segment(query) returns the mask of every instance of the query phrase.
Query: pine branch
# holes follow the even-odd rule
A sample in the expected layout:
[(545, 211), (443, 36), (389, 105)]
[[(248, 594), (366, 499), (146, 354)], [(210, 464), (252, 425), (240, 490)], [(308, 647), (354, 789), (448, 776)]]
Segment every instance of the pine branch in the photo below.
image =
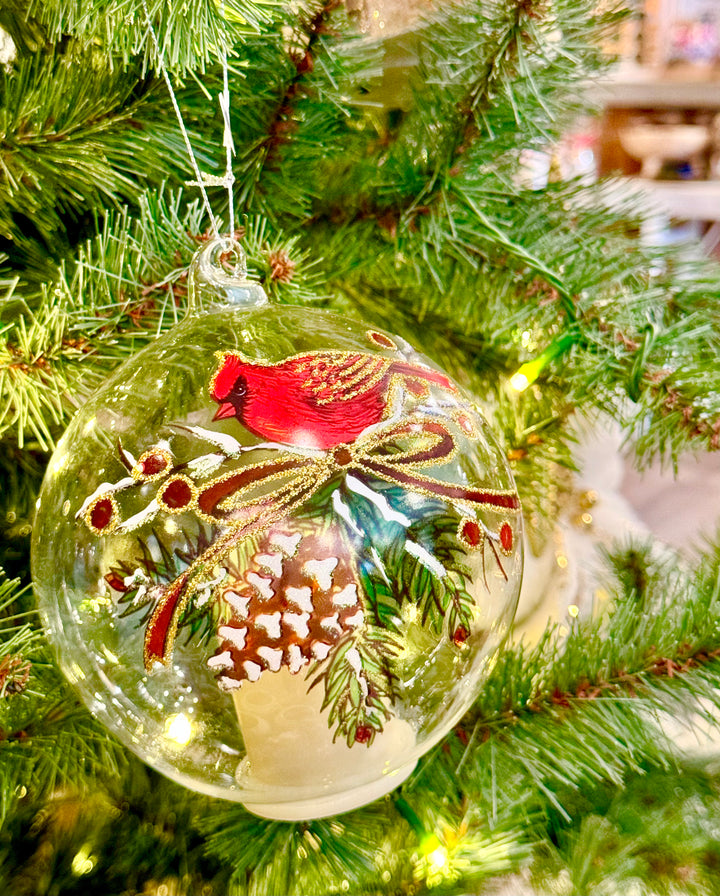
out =
[(0, 820), (4, 820), (25, 794), (32, 790), (34, 800), (49, 795), (58, 787), (71, 785), (82, 786), (94, 778), (117, 772), (121, 750), (76, 703), (66, 690), (57, 673), (48, 664), (44, 639), (33, 623), (34, 614), (22, 609), (28, 593), (16, 581), (5, 580), (0, 578)]
[(148, 19), (154, 27), (164, 62), (168, 69), (182, 75), (198, 70), (202, 72), (209, 63), (217, 61), (219, 47), (232, 45), (235, 39), (254, 32), (270, 21), (275, 4), (270, 0), (226, 0), (223, 18), (215, 3), (199, 0), (186, 3), (180, 16), (170, 0), (133, 0), (110, 4), (96, 0), (76, 6), (58, 0), (35, 0), (29, 5), (28, 17), (34, 17), (46, 28), (49, 40), (58, 42), (66, 35), (71, 35), (87, 46), (98, 43), (109, 58), (114, 58), (127, 67), (141, 56), (145, 70), (158, 68), (158, 54), (149, 34)]
[(30, 539), (37, 495), (45, 468), (45, 457), (29, 450), (22, 451), (6, 441), (0, 443), (0, 479), (2, 486), (0, 493), (0, 567), (10, 576), (26, 576), (29, 563)]
[[(282, 31), (266, 34), (247, 45), (248, 60), (256, 77), (235, 80), (233, 87), (233, 127), (241, 142), (235, 167), (239, 182), (239, 202), (248, 208), (291, 227), (310, 217), (324, 190), (331, 184), (335, 156), (355, 158), (363, 142), (355, 128), (362, 121), (360, 87), (378, 72), (376, 51), (372, 51), (359, 39), (346, 36), (348, 25), (337, 0), (325, 3), (314, 3), (296, 18), (290, 18)], [(258, 79), (262, 85), (260, 95), (257, 86)]]
[[(516, 189), (510, 203), (494, 173), (485, 171), (474, 178), (484, 194), (483, 217), (492, 223), (492, 231), (509, 235), (524, 252), (510, 256), (507, 240), (493, 237), (464, 202), (458, 185), (448, 195), (445, 212), (426, 215), (413, 231), (375, 244), (375, 271), (350, 270), (340, 257), (336, 263), (342, 288), (370, 320), (421, 344), (429, 325), (447, 335), (433, 341), (450, 370), (462, 367), (471, 375), (463, 377), (477, 394), (507, 404), (504, 385), (523, 362), (533, 360), (555, 341), (568, 336), (573, 346), (540, 373), (539, 392), (529, 392), (520, 400), (521, 414), (558, 423), (543, 433), (550, 446), (554, 430), (560, 455), (567, 455), (566, 422), (572, 408), (618, 415), (629, 433), (639, 432), (638, 452), (646, 460), (658, 453), (674, 456), (691, 446), (713, 449), (718, 443), (718, 385), (716, 303), (720, 282), (714, 265), (665, 252), (661, 259), (639, 247), (627, 230), (627, 215), (636, 211), (630, 201), (611, 212), (605, 191), (583, 188), (583, 206), (579, 205), (577, 184), (555, 184), (544, 191), (541, 204), (536, 193)], [(509, 452), (519, 449), (531, 456), (527, 445), (516, 445), (516, 433), (504, 431)], [(640, 406), (620, 403), (620, 392)], [(603, 251), (587, 252), (582, 245), (596, 246)], [(364, 225), (355, 225), (360, 240)], [(533, 403), (544, 409), (533, 415)], [(400, 251), (403, 267), (395, 262)]]
[[(28, 440), (47, 451), (70, 415), (119, 363), (177, 323), (187, 310), (186, 268), (203, 239), (203, 213), (197, 202), (185, 207), (181, 193), (151, 194), (141, 197), (139, 215), (135, 219), (126, 211), (106, 216), (99, 237), (82, 246), (73, 265), (61, 266), (55, 281), (42, 289), (39, 296), (30, 295), (0, 332), (0, 434), (15, 433), (21, 448)], [(263, 220), (250, 219), (245, 230), (244, 245), (248, 254), (249, 272), (267, 285), (268, 292), (281, 301), (300, 303), (316, 300), (319, 271), (295, 238), (273, 235)]]
[[(21, 58), (13, 71), (0, 75), (0, 236), (14, 245), (16, 252), (29, 251), (33, 241), (40, 240), (53, 257), (60, 258), (67, 247), (67, 230), (82, 229), (81, 220), (102, 205), (138, 199), (144, 184), (159, 185), (163, 180), (189, 170), (184, 143), (171, 117), (164, 85), (139, 79), (136, 71), (118, 72), (106, 68), (93, 50), (81, 51), (71, 44), (65, 51)], [(211, 166), (212, 131), (202, 137), (192, 134), (200, 163)]]
[(39, 23), (27, 15), (27, 3), (23, 0), (6, 0), (0, 9), (0, 25), (9, 35), (17, 51), (22, 55), (29, 53), (36, 52), (46, 45), (46, 32)]
[(717, 887), (716, 850), (712, 830), (717, 821), (717, 784), (710, 773), (686, 763), (678, 776), (650, 772), (627, 783), (626, 789), (619, 793), (603, 787), (589, 791), (578, 802), (577, 822), (571, 825), (555, 825), (553, 840), (532, 872), (532, 882), (539, 892), (556, 890), (564, 879), (577, 892), (620, 892), (639, 882), (649, 892), (667, 891), (710, 895)]
[[(122, 782), (107, 781), (110, 790), (87, 792), (67, 788), (52, 795), (38, 814), (37, 806), (25, 798), (11, 818), (6, 820), (0, 840), (0, 884), (17, 896), (38, 896), (52, 888), (59, 892), (71, 892), (80, 885), (88, 896), (103, 896), (108, 893), (160, 891), (195, 893), (202, 890), (210, 896), (223, 896), (228, 893), (228, 873), (205, 857), (201, 838), (193, 824), (192, 814), (210, 811), (209, 802), (174, 785), (135, 760), (127, 762)], [(122, 850), (113, 855), (117, 843), (122, 843)]]
[(37, 652), (42, 642), (41, 636), (32, 626), (29, 620), (29, 614), (19, 609), (27, 590), (20, 586), (20, 581), (7, 579), (4, 570), (0, 569), (0, 701), (4, 702), (13, 695), (20, 694), (27, 688), (30, 672), (29, 657)]
[[(338, 642), (327, 662), (314, 664), (307, 673), (312, 680), (309, 688), (321, 685), (324, 693), (322, 710), (329, 709), (328, 724), (335, 727), (335, 736), (344, 738), (349, 748), (358, 742), (370, 744), (392, 716), (391, 707), (395, 697), (393, 678), (389, 671), (391, 661), (400, 649), (399, 641), (383, 629), (366, 622), (362, 631), (355, 632)], [(356, 656), (355, 662), (351, 657), (351, 652)]]
[(208, 847), (211, 853), (235, 868), (233, 881), (238, 893), (256, 896), (267, 893), (305, 894), (352, 893), (366, 893), (368, 879), (376, 876), (378, 844), (393, 843), (387, 859), (402, 866), (407, 875), (408, 867), (402, 856), (407, 846), (407, 829), (405, 825), (388, 835), (386, 806), (380, 803), (343, 817), (297, 824), (264, 821), (251, 816), (239, 807), (228, 805), (198, 820), (208, 839)]
[[(575, 87), (588, 74), (608, 65), (609, 60), (598, 52), (597, 45), (625, 14), (619, 9), (609, 9), (598, 15), (595, 4), (560, 3), (550, 8), (544, 3), (517, 2), (450, 6), (422, 26), (416, 48), (418, 68), (408, 76), (415, 88), (412, 108), (401, 116), (399, 127), (383, 129), (366, 157), (357, 160), (357, 170), (346, 175), (347, 186), (337, 205), (323, 208), (321, 213), (338, 225), (371, 218), (392, 231), (412, 229), (425, 214), (443, 206), (445, 193), (452, 181), (506, 162), (507, 153), (519, 154), (526, 147), (555, 141), (586, 101)], [(557, 47), (557, 28), (562, 28), (567, 48)]]

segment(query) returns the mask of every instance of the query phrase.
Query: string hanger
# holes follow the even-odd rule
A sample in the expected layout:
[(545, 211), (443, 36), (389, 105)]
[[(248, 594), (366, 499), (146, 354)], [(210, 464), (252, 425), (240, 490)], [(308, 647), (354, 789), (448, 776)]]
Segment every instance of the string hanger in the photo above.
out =
[[(157, 54), (159, 70), (165, 81), (194, 174), (196, 179), (185, 183), (189, 186), (197, 186), (201, 193), (202, 200), (210, 221), (210, 225), (215, 239), (221, 238), (205, 186), (224, 186), (228, 194), (228, 223), (230, 236), (235, 233), (234, 195), (233, 190), (235, 179), (232, 168), (232, 162), (235, 152), (230, 121), (230, 102), (227, 48), (224, 42), (220, 47), (219, 56), (223, 74), (223, 90), (218, 96), (224, 126), (223, 145), (226, 150), (226, 168), (223, 176), (210, 175), (200, 170), (165, 63), (164, 58), (147, 6), (146, 0), (142, 0), (142, 7), (144, 12), (148, 30)], [(220, 2), (220, 14), (224, 13), (224, 3)]]

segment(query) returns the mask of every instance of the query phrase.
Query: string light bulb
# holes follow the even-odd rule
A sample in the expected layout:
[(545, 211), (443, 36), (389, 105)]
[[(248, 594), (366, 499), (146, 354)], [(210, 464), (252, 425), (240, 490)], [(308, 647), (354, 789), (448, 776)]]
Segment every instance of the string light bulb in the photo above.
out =
[(555, 340), (539, 355), (535, 358), (522, 364), (510, 378), (509, 382), (510, 388), (519, 393), (524, 391), (537, 380), (544, 368), (555, 358), (562, 354), (576, 341), (577, 334), (574, 330), (563, 334)]

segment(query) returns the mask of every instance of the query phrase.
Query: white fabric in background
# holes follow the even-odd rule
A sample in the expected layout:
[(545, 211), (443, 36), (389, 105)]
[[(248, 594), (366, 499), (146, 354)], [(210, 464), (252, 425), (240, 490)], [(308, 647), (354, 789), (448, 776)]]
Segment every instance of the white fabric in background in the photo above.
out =
[(703, 535), (714, 536), (720, 524), (720, 451), (693, 456), (684, 456), (679, 460), (677, 478), (671, 469), (663, 469), (659, 463), (640, 474), (627, 465), (622, 482), (622, 492), (649, 529), (668, 544), (678, 548), (691, 548), (699, 544)]

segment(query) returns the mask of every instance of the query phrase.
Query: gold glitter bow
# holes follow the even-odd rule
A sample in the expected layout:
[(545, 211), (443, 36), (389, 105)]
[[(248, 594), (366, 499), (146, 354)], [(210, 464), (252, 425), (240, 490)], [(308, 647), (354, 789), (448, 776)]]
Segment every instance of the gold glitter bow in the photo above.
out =
[[(396, 424), (388, 425), (351, 443), (344, 443), (318, 455), (282, 451), (269, 460), (253, 464), (225, 473), (199, 485), (183, 472), (174, 472), (159, 485), (155, 500), (160, 509), (171, 514), (192, 513), (206, 522), (222, 525), (225, 530), (194, 562), (168, 585), (153, 611), (146, 629), (144, 655), (146, 669), (150, 670), (156, 663), (167, 664), (171, 656), (180, 618), (190, 598), (235, 546), (244, 539), (259, 534), (297, 510), (333, 477), (351, 474), (380, 479), (430, 497), (440, 497), (469, 510), (479, 506), (498, 513), (519, 512), (520, 506), (516, 492), (509, 490), (481, 489), (449, 483), (427, 475), (422, 471), (428, 467), (450, 462), (456, 454), (455, 440), (445, 424), (433, 418), (415, 416)], [(410, 442), (410, 448), (402, 448), (402, 442)]]

